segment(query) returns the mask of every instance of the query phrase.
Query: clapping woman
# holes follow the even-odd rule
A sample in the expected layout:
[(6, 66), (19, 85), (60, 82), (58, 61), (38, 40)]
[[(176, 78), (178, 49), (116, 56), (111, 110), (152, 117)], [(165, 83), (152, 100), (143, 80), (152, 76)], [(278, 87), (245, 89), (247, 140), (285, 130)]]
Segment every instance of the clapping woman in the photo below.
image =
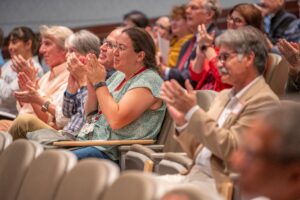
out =
[[(123, 30), (114, 46), (114, 66), (117, 71), (112, 77), (105, 82), (106, 72), (104, 67), (97, 60), (96, 56), (92, 54), (87, 56), (88, 97), (85, 110), (90, 119), (83, 127), (78, 135), (78, 139), (83, 140), (87, 140), (91, 139), (96, 140), (137, 139), (153, 139), (158, 134), (164, 117), (166, 106), (159, 97), (160, 88), (163, 82), (156, 69), (155, 52), (155, 45), (150, 35), (145, 31), (139, 28), (134, 27)], [(97, 146), (95, 147), (86, 147), (73, 151), (79, 159), (90, 157), (96, 157), (114, 160), (118, 160), (118, 154), (116, 148), (112, 146)]]

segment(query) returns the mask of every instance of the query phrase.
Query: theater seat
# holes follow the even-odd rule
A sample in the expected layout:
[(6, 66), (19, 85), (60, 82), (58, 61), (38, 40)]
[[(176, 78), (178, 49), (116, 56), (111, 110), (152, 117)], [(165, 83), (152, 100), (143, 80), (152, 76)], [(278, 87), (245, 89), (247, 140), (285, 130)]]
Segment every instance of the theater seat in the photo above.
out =
[(55, 197), (58, 188), (64, 176), (76, 165), (77, 161), (76, 156), (72, 153), (68, 151), (64, 150), (48, 150), (43, 152), (40, 156), (33, 161), (25, 177), (20, 191), (17, 200), (53, 200)]
[(137, 200), (152, 200), (156, 199), (156, 191), (157, 191), (155, 183), (150, 175), (137, 171), (124, 171), (120, 176), (112, 185), (107, 191), (104, 195), (104, 198), (101, 200), (116, 200), (120, 199)]
[(179, 186), (167, 192), (161, 200), (163, 200), (168, 197), (170, 200), (171, 196), (175, 199), (175, 195), (179, 200), (179, 196), (182, 198), (190, 200), (220, 200), (224, 198), (222, 198), (211, 194), (204, 189), (199, 188), (199, 186), (193, 185), (182, 185), (184, 186)]
[(31, 164), (37, 156), (38, 156), (44, 151), (41, 145), (35, 142), (29, 141), (24, 139), (20, 139), (15, 141), (5, 149), (2, 153), (0, 157), (0, 199), (7, 200), (15, 200), (20, 190), (21, 186)]
[(12, 142), (12, 137), (9, 133), (5, 132), (0, 132), (0, 156), (4, 149), (6, 149)]
[(81, 200), (85, 199), (90, 200), (100, 200), (103, 196), (103, 194), (109, 187), (119, 176), (119, 167), (114, 163), (110, 161), (90, 158), (91, 159), (85, 159), (79, 162), (64, 178), (58, 190), (55, 200)]

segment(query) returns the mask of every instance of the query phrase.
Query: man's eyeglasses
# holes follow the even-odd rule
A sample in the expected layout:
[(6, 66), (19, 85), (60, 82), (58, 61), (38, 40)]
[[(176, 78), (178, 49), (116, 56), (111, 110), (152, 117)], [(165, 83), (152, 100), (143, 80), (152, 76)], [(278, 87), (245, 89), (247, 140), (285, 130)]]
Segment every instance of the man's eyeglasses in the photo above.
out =
[(107, 48), (115, 50), (117, 49), (121, 51), (125, 51), (127, 48), (127, 46), (123, 44), (118, 44), (110, 41), (106, 39), (104, 39), (102, 43), (103, 46), (104, 44)]
[(237, 17), (227, 16), (227, 22), (237, 24), (243, 24), (244, 23), (244, 19), (243, 21), (242, 19)]
[(222, 52), (217, 56), (217, 60), (221, 62), (222, 63), (224, 63), (232, 56), (237, 54), (240, 55), (242, 55), (235, 52)]
[(114, 48), (116, 44), (106, 39), (104, 39), (102, 43), (103, 46), (105, 46), (110, 49), (114, 49)]
[(169, 31), (170, 29), (170, 27), (167, 27), (161, 24), (157, 23), (155, 23), (154, 27), (157, 27), (161, 29)]

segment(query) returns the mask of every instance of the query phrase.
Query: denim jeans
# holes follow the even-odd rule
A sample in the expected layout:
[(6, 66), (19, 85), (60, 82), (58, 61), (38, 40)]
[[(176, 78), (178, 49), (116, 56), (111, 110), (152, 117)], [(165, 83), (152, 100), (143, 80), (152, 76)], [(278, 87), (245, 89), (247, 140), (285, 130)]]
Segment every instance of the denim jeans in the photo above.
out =
[(75, 149), (77, 150), (72, 150), (73, 153), (77, 156), (78, 160), (80, 160), (86, 158), (94, 158), (109, 159), (110, 161), (110, 158), (104, 153), (98, 149), (94, 147), (83, 147), (85, 148)]

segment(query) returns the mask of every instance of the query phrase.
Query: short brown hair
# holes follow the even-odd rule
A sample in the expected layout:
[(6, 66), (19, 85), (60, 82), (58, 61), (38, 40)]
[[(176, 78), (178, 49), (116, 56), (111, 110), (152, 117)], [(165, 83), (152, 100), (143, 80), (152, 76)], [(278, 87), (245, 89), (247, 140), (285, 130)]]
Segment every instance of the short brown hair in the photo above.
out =
[(181, 18), (186, 20), (186, 6), (184, 5), (176, 5), (178, 6), (174, 6), (171, 11), (170, 17), (172, 18), (170, 19), (176, 19)]
[(229, 12), (230, 17), (234, 11), (238, 12), (245, 20), (246, 24), (250, 26), (252, 26), (258, 29), (263, 32), (264, 32), (263, 23), (263, 17), (261, 12), (257, 7), (252, 4), (246, 3), (236, 4)]
[(145, 57), (143, 61), (144, 66), (147, 68), (151, 68), (155, 69), (157, 68), (155, 55), (156, 53), (155, 44), (151, 36), (150, 36), (148, 32), (141, 28), (135, 27), (131, 27), (123, 30), (122, 33), (126, 33), (130, 39), (132, 43), (133, 48), (136, 53), (138, 53), (142, 51), (145, 53)]

